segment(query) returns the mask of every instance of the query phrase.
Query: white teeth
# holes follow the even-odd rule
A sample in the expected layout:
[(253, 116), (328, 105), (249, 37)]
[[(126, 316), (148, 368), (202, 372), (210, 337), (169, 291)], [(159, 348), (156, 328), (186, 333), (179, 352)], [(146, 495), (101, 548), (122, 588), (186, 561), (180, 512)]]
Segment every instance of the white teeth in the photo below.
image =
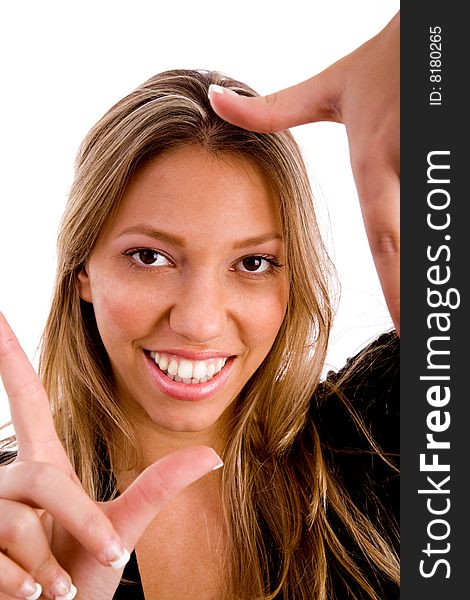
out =
[(207, 382), (223, 368), (228, 358), (210, 358), (206, 360), (200, 360), (192, 361), (188, 359), (157, 352), (151, 351), (149, 355), (159, 367), (170, 379), (187, 384), (195, 384)]
[(168, 366), (168, 373), (171, 375), (176, 375), (178, 372), (178, 364), (176, 360), (172, 358)]
[(207, 364), (202, 361), (198, 361), (194, 363), (193, 370), (193, 378), (196, 379), (200, 379), (206, 376), (207, 376)]
[(182, 378), (183, 379), (191, 379), (193, 376), (193, 363), (188, 360), (182, 360), (179, 365), (178, 368), (178, 376)]

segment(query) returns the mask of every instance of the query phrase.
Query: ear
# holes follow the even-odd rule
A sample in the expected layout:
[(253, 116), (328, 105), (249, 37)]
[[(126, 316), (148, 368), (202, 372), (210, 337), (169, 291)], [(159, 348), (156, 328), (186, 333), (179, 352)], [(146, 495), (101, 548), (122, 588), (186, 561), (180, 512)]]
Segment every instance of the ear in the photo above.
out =
[(85, 301), (92, 303), (92, 297), (90, 279), (88, 274), (86, 265), (84, 265), (78, 274), (78, 288), (79, 296)]

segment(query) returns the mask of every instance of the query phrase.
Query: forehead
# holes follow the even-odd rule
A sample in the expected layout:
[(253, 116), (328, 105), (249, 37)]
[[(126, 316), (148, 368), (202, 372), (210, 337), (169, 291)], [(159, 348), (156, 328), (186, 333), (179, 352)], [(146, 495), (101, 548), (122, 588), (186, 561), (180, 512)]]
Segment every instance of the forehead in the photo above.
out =
[(122, 229), (138, 222), (164, 229), (168, 228), (174, 233), (189, 235), (193, 233), (203, 233), (208, 237), (240, 237), (272, 232), (282, 234), (278, 202), (265, 175), (258, 167), (243, 157), (232, 153), (212, 154), (200, 146), (187, 146), (153, 159), (137, 170), (127, 187), (110, 230)]

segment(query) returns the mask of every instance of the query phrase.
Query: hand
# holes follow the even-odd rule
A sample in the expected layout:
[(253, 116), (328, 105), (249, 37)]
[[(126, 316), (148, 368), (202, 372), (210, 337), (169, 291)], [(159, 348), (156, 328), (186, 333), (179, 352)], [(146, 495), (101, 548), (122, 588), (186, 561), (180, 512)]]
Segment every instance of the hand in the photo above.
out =
[(15, 598), (38, 598), (42, 589), (43, 597), (72, 600), (78, 587), (80, 600), (111, 600), (119, 583), (124, 563), (147, 526), (170, 499), (193, 482), (222, 464), (213, 449), (202, 446), (187, 448), (169, 455), (147, 468), (122, 495), (110, 502), (100, 503), (92, 501), (85, 492), (75, 474), (56, 433), (45, 390), (5, 319), (0, 312), (0, 373), (10, 401), (12, 420), (17, 435), (18, 455), (14, 463), (0, 469), (0, 600)]
[(251, 98), (241, 96), (218, 86), (211, 86), (209, 95), (213, 108), (222, 118), (241, 127), (260, 132), (271, 132), (315, 121), (332, 121), (345, 124), (348, 137), (351, 163), (369, 242), (386, 300), (398, 334), (400, 325), (400, 278), (399, 267), (400, 251), (399, 218), (400, 153), (399, 136), (400, 119), (399, 110), (399, 59), (400, 13), (398, 12), (386, 27), (377, 35), (354, 51), (311, 79), (268, 96)]

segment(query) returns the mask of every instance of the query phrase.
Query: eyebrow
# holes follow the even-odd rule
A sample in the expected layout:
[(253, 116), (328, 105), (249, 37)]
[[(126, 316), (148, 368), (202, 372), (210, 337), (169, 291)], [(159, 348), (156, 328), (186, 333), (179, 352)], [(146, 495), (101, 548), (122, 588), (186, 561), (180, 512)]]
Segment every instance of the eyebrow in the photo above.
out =
[[(183, 248), (186, 248), (186, 241), (182, 237), (155, 229), (146, 225), (137, 225), (124, 229), (119, 235), (119, 237), (129, 234), (142, 234), (152, 238), (164, 241)], [(282, 241), (282, 236), (278, 233), (267, 233), (234, 242), (233, 248), (236, 249), (259, 245), (269, 241), (276, 240)]]
[(186, 247), (186, 242), (182, 237), (164, 232), (153, 228), (146, 225), (137, 225), (124, 229), (119, 235), (119, 237), (129, 234), (141, 234), (176, 245), (182, 247)]
[(282, 235), (275, 233), (268, 233), (235, 242), (233, 246), (234, 249), (238, 249), (262, 244), (266, 242), (274, 240), (278, 240), (282, 241)]

